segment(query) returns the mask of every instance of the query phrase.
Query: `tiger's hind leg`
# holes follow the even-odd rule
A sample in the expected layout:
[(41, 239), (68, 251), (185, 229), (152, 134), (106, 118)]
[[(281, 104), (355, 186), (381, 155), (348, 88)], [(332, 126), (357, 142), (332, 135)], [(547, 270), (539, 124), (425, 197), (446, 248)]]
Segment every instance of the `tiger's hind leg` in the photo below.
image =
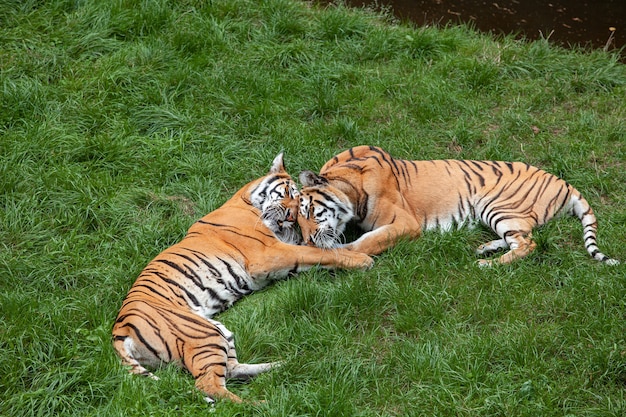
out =
[(281, 362), (264, 363), (256, 364), (243, 364), (238, 361), (235, 347), (233, 334), (221, 323), (215, 320), (209, 319), (209, 322), (215, 326), (222, 336), (227, 344), (227, 368), (226, 379), (237, 379), (245, 381), (251, 379), (261, 373), (266, 372), (273, 368), (281, 365)]
[(211, 403), (218, 399), (227, 399), (241, 404), (242, 399), (228, 390), (226, 387), (226, 379), (233, 378), (243, 380), (248, 380), (263, 372), (268, 371), (277, 365), (277, 363), (245, 364), (238, 363), (229, 358), (224, 362), (216, 362), (216, 354), (225, 359), (222, 354), (214, 353), (212, 363), (205, 368), (203, 367), (196, 372), (192, 371), (193, 376), (196, 377), (196, 387), (202, 391), (207, 395), (206, 401)]
[(481, 245), (475, 250), (478, 255), (488, 254), (489, 253), (495, 252), (501, 249), (507, 249), (509, 246), (505, 239), (498, 239), (485, 243)]
[(185, 364), (187, 368), (196, 380), (195, 384), (197, 388), (207, 395), (206, 401), (211, 403), (218, 399), (227, 399), (241, 404), (242, 399), (228, 390), (226, 387), (226, 378), (228, 374), (228, 362), (227, 353), (229, 349), (227, 341), (223, 339), (221, 341), (211, 340), (200, 346), (185, 347), (185, 359), (189, 358), (189, 361), (185, 360)]
[(242, 399), (228, 390), (226, 387), (226, 381), (225, 377), (226, 373), (226, 365), (214, 365), (202, 370), (199, 374), (192, 372), (192, 373), (196, 379), (196, 387), (207, 395), (206, 401), (210, 403), (215, 401), (217, 399), (227, 399), (241, 404)]
[(192, 358), (186, 366), (196, 379), (196, 387), (207, 394), (207, 402), (212, 402), (216, 399), (228, 399), (234, 402), (243, 402), (240, 398), (226, 389), (226, 379), (234, 378), (248, 380), (263, 372), (267, 371), (277, 365), (276, 363), (242, 364), (238, 362), (234, 342), (233, 334), (221, 323), (215, 320), (207, 319), (216, 332), (203, 339), (203, 345), (186, 349), (185, 357)]
[[(493, 266), (495, 264), (507, 264), (524, 257), (531, 253), (536, 248), (536, 244), (532, 239), (532, 235), (530, 231), (508, 230), (504, 233), (504, 239), (496, 240), (481, 246), (491, 248), (495, 247), (502, 248), (510, 247), (510, 250), (494, 260), (486, 259), (482, 259), (478, 261), (478, 265), (481, 267)], [(487, 252), (486, 250), (481, 253)]]

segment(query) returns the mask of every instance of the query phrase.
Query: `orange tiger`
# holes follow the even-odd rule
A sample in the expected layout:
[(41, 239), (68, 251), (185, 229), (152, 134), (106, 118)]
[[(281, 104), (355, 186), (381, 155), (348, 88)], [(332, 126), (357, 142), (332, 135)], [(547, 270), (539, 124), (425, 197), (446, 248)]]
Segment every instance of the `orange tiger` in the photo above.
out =
[(270, 230), (285, 234), (285, 229), (294, 223), (298, 208), (297, 187), (285, 170), (281, 153), (275, 159), (269, 174), (247, 184), (221, 207), (203, 217), (191, 226), (186, 236), (178, 243), (166, 249), (150, 262), (141, 273), (127, 295), (112, 329), (113, 344), (124, 365), (130, 366), (129, 372), (157, 378), (144, 367), (169, 362), (175, 362), (187, 369), (196, 379), (196, 386), (208, 396), (207, 402), (222, 397), (239, 403), (241, 399), (226, 389), (226, 378), (250, 378), (273, 367), (276, 363), (238, 364), (232, 335), (222, 324), (210, 318), (229, 307), (240, 298), (267, 285), (272, 281), (317, 265), (327, 268), (369, 268), (373, 260), (367, 255), (345, 250), (329, 251), (313, 247), (291, 245), (280, 241)]
[[(435, 160), (413, 161), (396, 159), (381, 148), (369, 146), (359, 146), (343, 152), (326, 162), (318, 175), (310, 171), (301, 172), (299, 178), (302, 185), (298, 220), (305, 243), (324, 248), (344, 248), (373, 255), (381, 253), (403, 237), (417, 238), (423, 230), (436, 229), (446, 230), (479, 221), (490, 227), (501, 238), (484, 244), (476, 252), (482, 254), (508, 248), (507, 252), (495, 260), (480, 259), (479, 265), (505, 264), (528, 255), (537, 246), (531, 236), (532, 229), (545, 223), (561, 212), (577, 217), (583, 224), (585, 248), (594, 259), (612, 265), (620, 263), (599, 252), (596, 241), (597, 222), (591, 207), (578, 191), (565, 181), (538, 168), (519, 162), (456, 160)], [(353, 242), (340, 246), (339, 238), (350, 220), (354, 220), (366, 233)]]

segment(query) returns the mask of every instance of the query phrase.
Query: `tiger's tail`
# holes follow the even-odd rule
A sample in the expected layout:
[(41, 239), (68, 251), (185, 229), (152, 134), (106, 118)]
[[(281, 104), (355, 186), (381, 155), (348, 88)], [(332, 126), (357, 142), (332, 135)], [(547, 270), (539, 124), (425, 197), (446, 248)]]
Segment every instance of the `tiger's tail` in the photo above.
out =
[(590, 256), (596, 260), (611, 265), (618, 265), (621, 261), (611, 258), (600, 251), (597, 245), (597, 219), (592, 209), (586, 199), (579, 193), (576, 193), (572, 196), (570, 214), (575, 216), (581, 221), (583, 228), (583, 236), (585, 247)]

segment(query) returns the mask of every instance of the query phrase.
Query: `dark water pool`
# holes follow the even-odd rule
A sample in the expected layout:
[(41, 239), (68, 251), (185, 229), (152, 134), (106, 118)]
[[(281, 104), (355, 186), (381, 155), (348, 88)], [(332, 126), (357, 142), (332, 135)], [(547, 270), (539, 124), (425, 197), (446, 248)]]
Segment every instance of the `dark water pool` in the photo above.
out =
[[(403, 20), (411, 20), (421, 25), (471, 22), (478, 30), (500, 34), (518, 33), (529, 39), (549, 38), (553, 42), (563, 46), (582, 45), (612, 50), (626, 46), (626, 0), (450, 0), (347, 0), (347, 4), (359, 7), (366, 5), (371, 6), (381, 5), (390, 6), (395, 16)], [(322, 4), (327, 4), (331, 1), (318, 1)]]

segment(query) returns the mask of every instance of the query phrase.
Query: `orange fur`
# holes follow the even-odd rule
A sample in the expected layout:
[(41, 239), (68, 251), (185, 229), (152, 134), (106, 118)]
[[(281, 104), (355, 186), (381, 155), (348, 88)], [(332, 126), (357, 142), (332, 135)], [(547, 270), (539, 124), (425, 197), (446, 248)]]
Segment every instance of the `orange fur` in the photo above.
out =
[[(273, 280), (282, 278), (317, 265), (327, 268), (369, 268), (373, 260), (367, 255), (342, 249), (330, 251), (312, 247), (292, 245), (279, 241), (266, 224), (267, 219), (271, 228), (284, 220), (293, 222), (297, 212), (298, 198), (288, 191), (295, 188), (293, 181), (285, 171), (281, 156), (275, 160), (270, 174), (246, 185), (222, 206), (194, 223), (183, 240), (166, 249), (146, 266), (128, 293), (113, 327), (113, 344), (124, 365), (130, 366), (130, 372), (155, 377), (143, 366), (156, 366), (165, 362), (175, 362), (186, 368), (196, 378), (196, 386), (212, 399), (224, 398), (236, 401), (241, 399), (226, 389), (226, 377), (249, 378), (268, 370), (276, 364), (270, 363), (251, 365), (238, 363), (232, 335), (223, 325), (210, 317), (229, 307), (240, 298), (267, 285)], [(279, 210), (285, 218), (281, 220), (275, 216), (265, 217), (261, 210)]]
[[(322, 167), (319, 176), (307, 170), (299, 175), (304, 186), (301, 191), (298, 221), (305, 243), (324, 247), (342, 247), (369, 254), (379, 254), (404, 237), (416, 238), (426, 229), (447, 229), (478, 221), (490, 227), (501, 238), (480, 246), (477, 253), (481, 254), (508, 247), (510, 250), (495, 260), (480, 260), (479, 264), (506, 263), (527, 256), (536, 246), (531, 237), (532, 229), (545, 223), (559, 213), (567, 213), (577, 217), (582, 221), (586, 250), (597, 260), (613, 264), (618, 263), (600, 252), (596, 244), (596, 219), (590, 206), (577, 190), (563, 180), (538, 168), (519, 162), (452, 160), (435, 160), (413, 161), (396, 159), (379, 147), (359, 146), (343, 152), (331, 159)], [(338, 239), (349, 221), (356, 221), (365, 232), (357, 241), (338, 246)]]

